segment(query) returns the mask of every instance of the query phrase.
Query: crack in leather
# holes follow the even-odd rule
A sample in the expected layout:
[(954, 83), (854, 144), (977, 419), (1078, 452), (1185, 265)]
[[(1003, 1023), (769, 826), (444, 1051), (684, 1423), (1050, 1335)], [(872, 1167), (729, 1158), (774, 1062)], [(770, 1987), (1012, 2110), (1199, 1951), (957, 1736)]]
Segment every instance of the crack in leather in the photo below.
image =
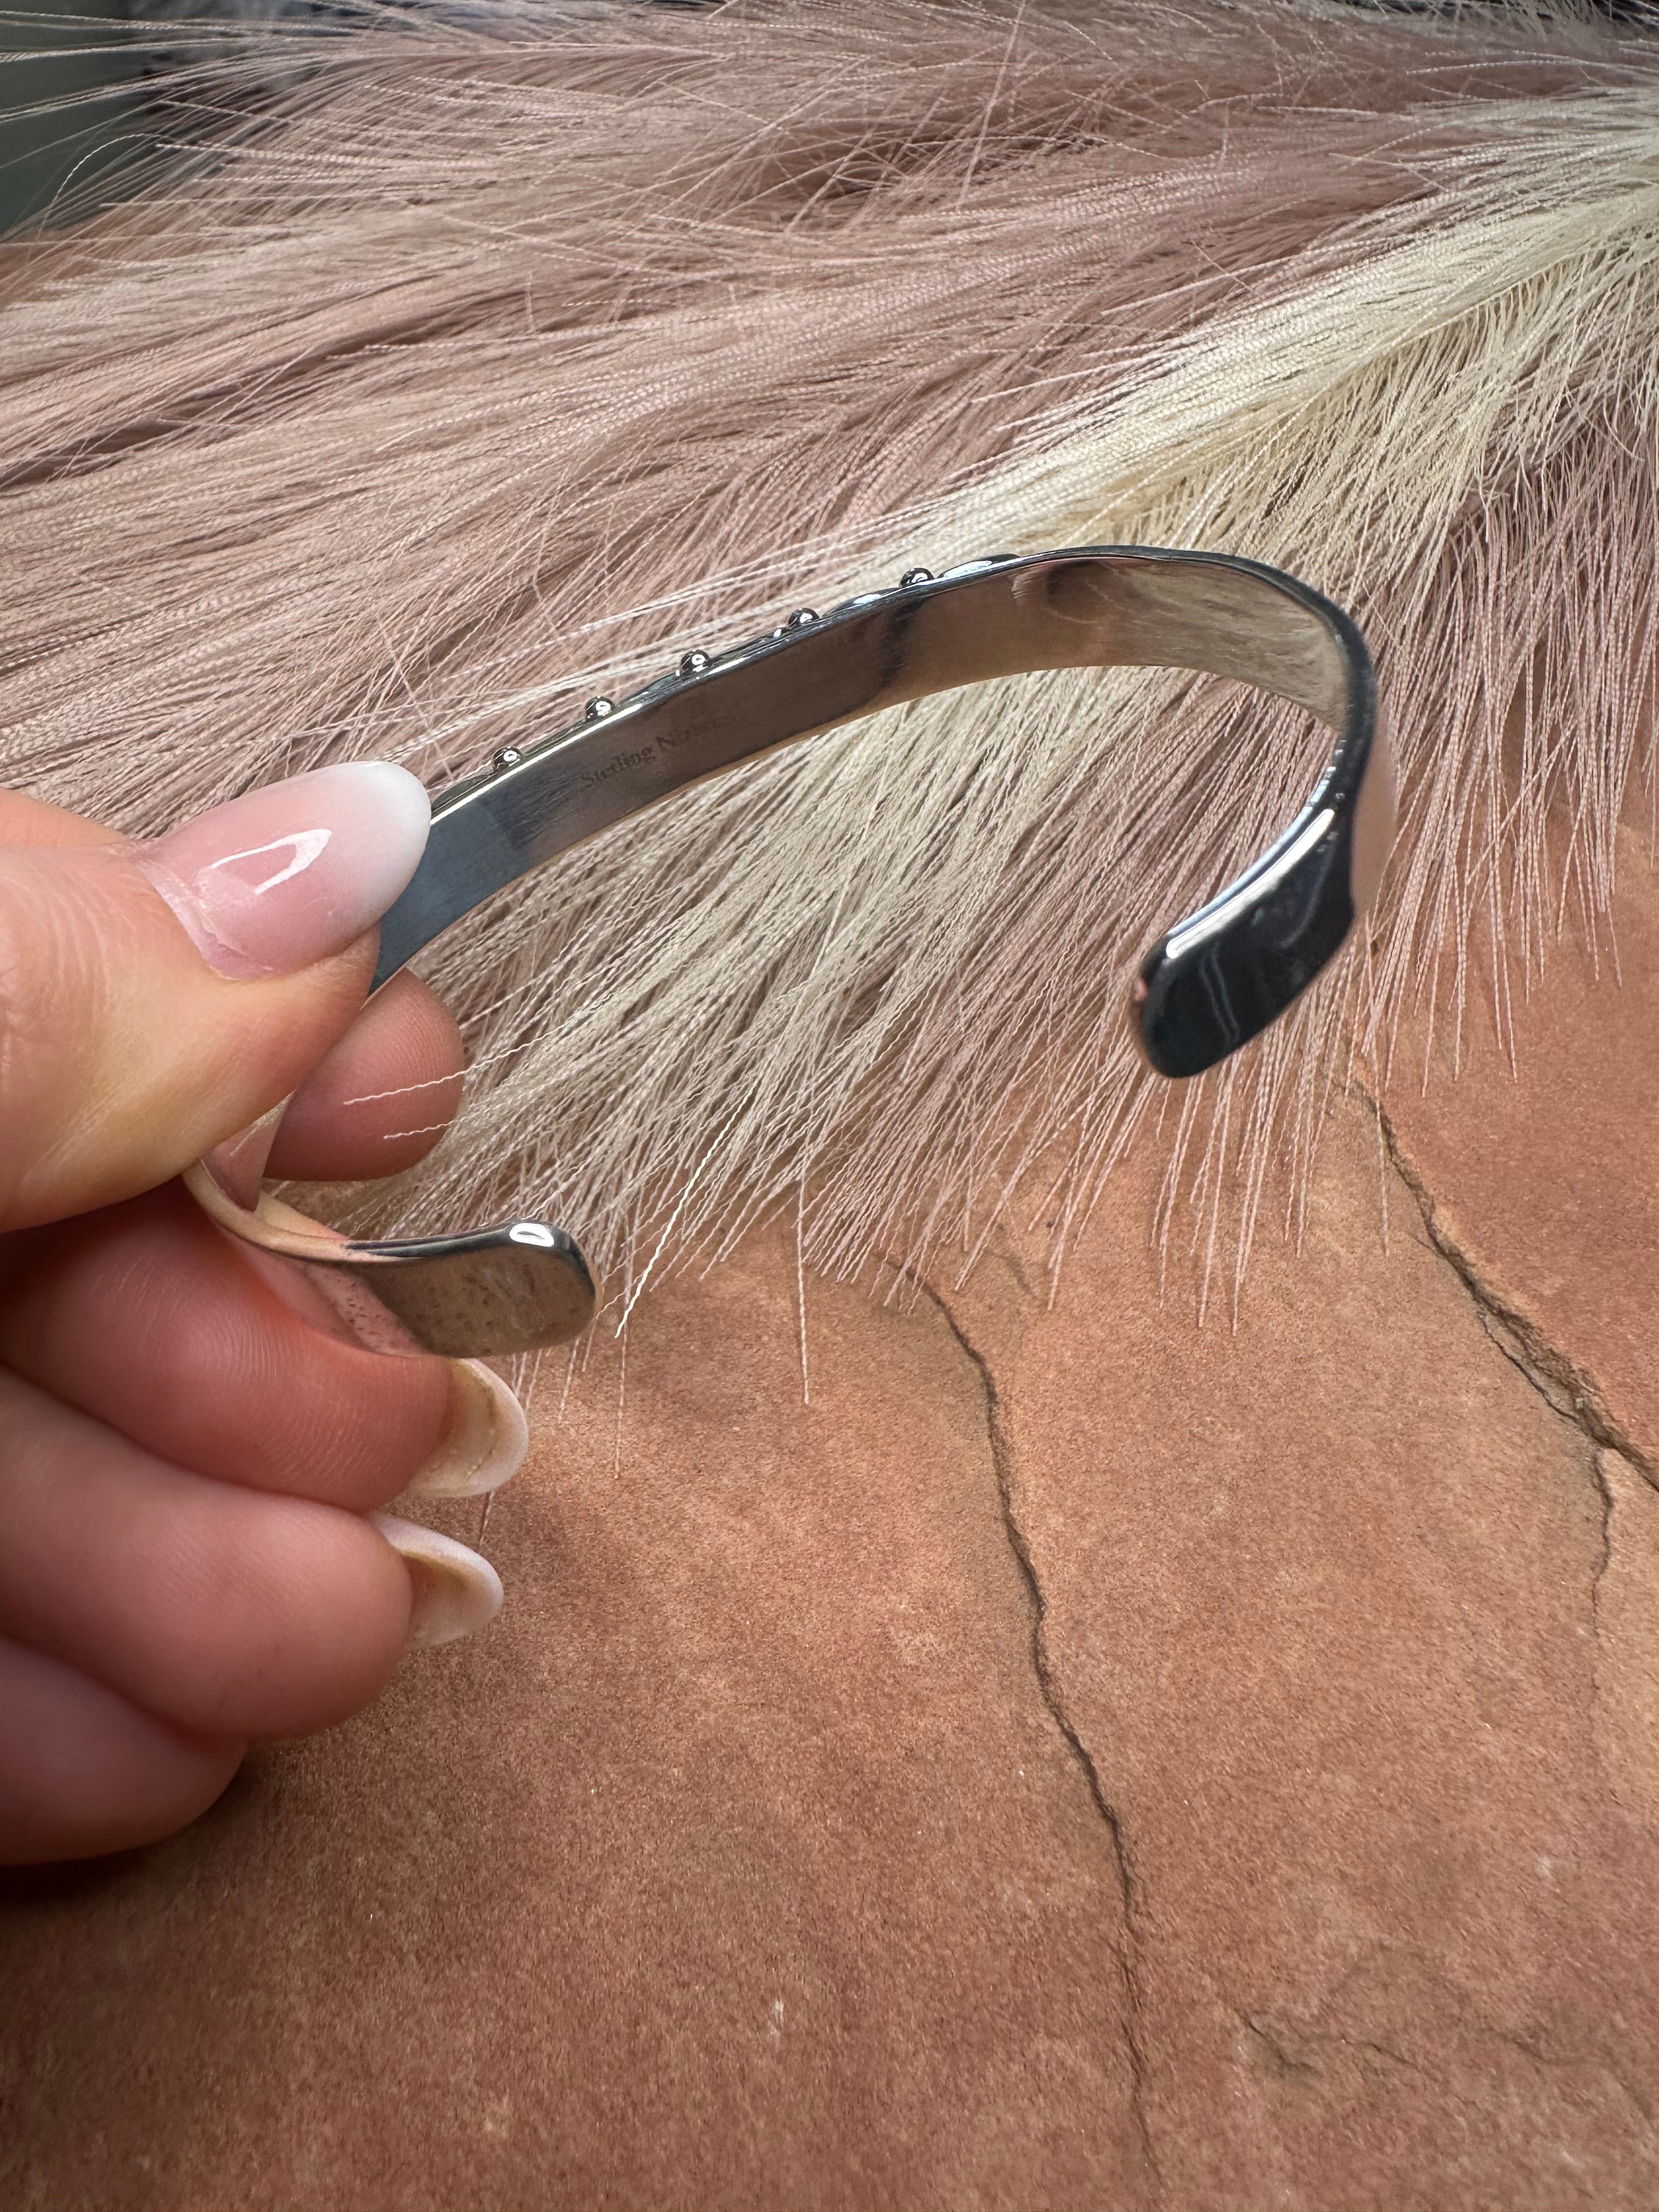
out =
[(988, 1358), (971, 1340), (942, 1293), (910, 1268), (897, 1270), (939, 1315), (961, 1352), (975, 1370), (985, 1406), (987, 1434), (1006, 1534), (1027, 1597), (1033, 1668), (1040, 1695), (1088, 1790), (1092, 1806), (1108, 1832), (1123, 1913), (1123, 1940), (1116, 1948), (1123, 1984), (1123, 2031), (1130, 2077), (1130, 2107), (1139, 2143), (1158, 2198), (1164, 2193), (1160, 2164), (1146, 2112), (1147, 2063), (1142, 2030), (1145, 2006), (1139, 1963), (1139, 1881), (1121, 1814), (1106, 1792), (1098, 1768), (1066, 1705), (1048, 1661), (1045, 1633), (1047, 1603), (1027, 1538), (1019, 1523), (1012, 1497), (1011, 1450), (1002, 1425), (1000, 1392)]
[(1659, 1468), (1615, 1418), (1595, 1377), (1560, 1346), (1552, 1342), (1534, 1321), (1507, 1302), (1483, 1276), (1477, 1263), (1445, 1228), (1438, 1201), (1404, 1147), (1381, 1099), (1370, 1097), (1388, 1160), (1415, 1201), (1431, 1244), (1462, 1281), (1494, 1343), (1560, 1417), (1576, 1426), (1592, 1446), (1617, 1451), (1652, 1486), (1659, 1490)]

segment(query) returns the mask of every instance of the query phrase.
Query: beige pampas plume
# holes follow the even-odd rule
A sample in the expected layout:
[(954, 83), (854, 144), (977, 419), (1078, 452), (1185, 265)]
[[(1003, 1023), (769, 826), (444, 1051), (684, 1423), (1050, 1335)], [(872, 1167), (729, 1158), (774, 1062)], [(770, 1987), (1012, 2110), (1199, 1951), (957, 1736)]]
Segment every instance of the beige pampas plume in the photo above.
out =
[(1381, 1063), (1401, 1011), (1444, 989), (1456, 1030), (1486, 941), (1498, 996), (1544, 957), (1567, 896), (1602, 915), (1654, 660), (1656, 340), (1659, 340), (1659, 32), (1515, 6), (1399, 15), (1320, 0), (837, 0), (689, 10), (503, 3), (460, 17), (366, 8), (349, 29), (256, 31), (165, 81), (170, 161), (135, 204), (15, 252), (0, 331), (0, 736), (6, 778), (143, 831), (240, 787), (331, 757), (390, 753), (436, 781), (568, 720), (588, 690), (627, 686), (690, 645), (750, 634), (778, 611), (983, 552), (1121, 539), (1212, 547), (1279, 562), (1350, 604), (1372, 633), (1406, 776), (1405, 833), (1388, 898), (1358, 957), (1226, 1073), (1175, 1095), (1137, 1071), (1121, 1001), (1144, 946), (1291, 818), (1320, 755), (1310, 729), (1202, 682), (1069, 673), (932, 700), (694, 791), (544, 871), (441, 949), (431, 972), (467, 1020), (476, 1066), (460, 1129), (395, 1195), (407, 1222), (456, 1222), (528, 1203), (568, 1224), (623, 1292), (787, 1208), (809, 1263), (847, 1274), (980, 1238), (1007, 1203), (1046, 1206), (1058, 1249), (1127, 1141), (1155, 1119), (1180, 1139), (1164, 1225), (1242, 1258), (1274, 1168), (1306, 1166), (1325, 1091), (1358, 1049)]

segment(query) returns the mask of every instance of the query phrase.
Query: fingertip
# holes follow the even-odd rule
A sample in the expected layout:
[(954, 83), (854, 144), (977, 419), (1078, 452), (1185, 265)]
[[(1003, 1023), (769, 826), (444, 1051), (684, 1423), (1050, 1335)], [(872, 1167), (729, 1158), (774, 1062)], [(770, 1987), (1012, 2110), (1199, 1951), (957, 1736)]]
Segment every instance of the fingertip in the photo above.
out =
[(0, 1239), (0, 1361), (22, 1379), (178, 1468), (226, 1483), (307, 1498), (356, 1512), (382, 1505), (424, 1475), (450, 1489), (480, 1489), (501, 1478), (514, 1438), (508, 1393), (460, 1389), (453, 1364), (434, 1358), (386, 1358), (325, 1335), (291, 1310), (289, 1269), (220, 1235), (177, 1184), (35, 1238), (8, 1281)]
[[(388, 1682), (410, 1641), (415, 1598), (410, 1576), (368, 1520), (307, 1501), (270, 1498), (251, 1596), (270, 1628), (263, 1645), (242, 1644), (243, 1666), (221, 1721), (209, 1714), (210, 1725), (239, 1725), (251, 1736), (265, 1740), (305, 1735), (340, 1723), (374, 1701)], [(218, 1630), (226, 1649), (238, 1649), (236, 1626), (227, 1618)]]
[(94, 1856), (149, 1844), (178, 1831), (206, 1810), (228, 1787), (246, 1748), (244, 1739), (198, 1736), (164, 1722), (56, 1659), (0, 1639), (0, 1863), (22, 1865)]
[(409, 1637), (412, 1604), (409, 1576), (367, 1522), (335, 1506), (228, 1485), (174, 1468), (0, 1370), (0, 1453), (9, 1459), (7, 1542), (0, 1547), (0, 1614), (11, 1638), (70, 1666), (185, 1732), (208, 1737), (281, 1738), (331, 1727), (370, 1702), (388, 1680)]
[(294, 975), (234, 982), (213, 973), (125, 847), (0, 848), (0, 1030), (6, 1036), (6, 1142), (0, 1149), (0, 1227), (21, 1230), (118, 1201), (163, 1182), (289, 1095), (346, 1030), (361, 1006), (374, 960), (374, 931)]
[(296, 1091), (285, 1113), (268, 1163), (272, 1176), (308, 1181), (375, 1178), (397, 1173), (422, 1159), (447, 1130), (462, 1103), (465, 1054), (459, 1024), (441, 999), (416, 977), (401, 973), (371, 999), (351, 1027)]

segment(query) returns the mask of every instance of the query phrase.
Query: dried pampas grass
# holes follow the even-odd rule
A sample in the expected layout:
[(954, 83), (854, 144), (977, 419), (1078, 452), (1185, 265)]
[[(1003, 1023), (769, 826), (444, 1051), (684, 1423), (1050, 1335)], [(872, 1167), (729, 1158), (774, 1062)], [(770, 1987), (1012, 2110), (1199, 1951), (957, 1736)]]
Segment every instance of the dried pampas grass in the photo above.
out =
[(1164, 1224), (1243, 1261), (1273, 1170), (1306, 1166), (1326, 1091), (1358, 1049), (1380, 1067), (1401, 1013), (1440, 990), (1457, 1034), (1489, 944), (1495, 1007), (1542, 959), (1568, 900), (1601, 917), (1649, 702), (1656, 584), (1654, 349), (1659, 340), (1659, 35), (1499, 4), (1445, 19), (1298, 0), (867, 0), (683, 11), (501, 2), (483, 21), (368, 9), (348, 33), (260, 35), (172, 79), (174, 164), (136, 204), (16, 255), (0, 349), (0, 738), (6, 777), (143, 832), (257, 781), (343, 755), (391, 755), (436, 781), (565, 720), (587, 690), (628, 685), (690, 642), (750, 633), (775, 611), (981, 552), (1119, 539), (1209, 546), (1281, 562), (1352, 605), (1372, 633), (1406, 774), (1405, 836), (1387, 899), (1358, 956), (1229, 1071), (1174, 1095), (1137, 1071), (1121, 1009), (1140, 950), (1290, 817), (1319, 751), (1308, 729), (1203, 683), (1066, 674), (925, 702), (689, 794), (550, 869), (441, 950), (432, 972), (467, 1020), (476, 1068), (459, 1132), (394, 1193), (403, 1220), (429, 1224), (531, 1204), (568, 1224), (623, 1293), (787, 1208), (808, 1263), (848, 1276), (980, 1239), (1009, 1202), (1045, 1206), (1058, 1250), (1126, 1145), (1154, 1118), (1176, 1138)]

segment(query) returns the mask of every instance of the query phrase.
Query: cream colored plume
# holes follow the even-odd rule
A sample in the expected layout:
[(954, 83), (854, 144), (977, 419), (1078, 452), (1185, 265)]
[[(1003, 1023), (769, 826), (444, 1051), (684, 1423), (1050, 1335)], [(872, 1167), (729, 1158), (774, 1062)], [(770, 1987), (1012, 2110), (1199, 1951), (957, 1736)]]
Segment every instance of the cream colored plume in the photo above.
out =
[(1018, 0), (562, 9), (518, 3), (459, 23), (372, 9), (349, 35), (252, 39), (173, 81), (182, 153), (134, 208), (16, 254), (0, 330), (0, 738), (6, 777), (137, 830), (323, 758), (390, 753), (436, 781), (561, 725), (590, 690), (624, 688), (691, 645), (750, 634), (780, 611), (982, 552), (1126, 540), (1224, 549), (1283, 563), (1350, 605), (1370, 632), (1406, 777), (1405, 829), (1389, 893), (1358, 956), (1222, 1076), (1176, 1094), (1137, 1072), (1121, 1008), (1144, 947), (1291, 818), (1322, 757), (1311, 728), (1218, 687), (1155, 677), (1058, 675), (928, 701), (691, 793), (545, 871), (441, 949), (431, 971), (467, 1020), (477, 1066), (461, 1128), (393, 1194), (404, 1220), (432, 1224), (532, 1205), (574, 1231), (622, 1293), (787, 1209), (810, 1264), (851, 1275), (981, 1237), (1006, 1205), (1042, 1206), (1059, 1249), (1125, 1145), (1154, 1121), (1176, 1138), (1163, 1225), (1241, 1265), (1264, 1192), (1310, 1158), (1326, 1091), (1358, 1051), (1381, 1066), (1401, 1012), (1438, 991), (1455, 1040), (1472, 986), (1490, 974), (1498, 1006), (1545, 955), (1567, 902), (1602, 916), (1649, 707), (1656, 586), (1655, 349), (1659, 341), (1659, 33), (1494, 6), (1447, 20), (1302, 0)]

